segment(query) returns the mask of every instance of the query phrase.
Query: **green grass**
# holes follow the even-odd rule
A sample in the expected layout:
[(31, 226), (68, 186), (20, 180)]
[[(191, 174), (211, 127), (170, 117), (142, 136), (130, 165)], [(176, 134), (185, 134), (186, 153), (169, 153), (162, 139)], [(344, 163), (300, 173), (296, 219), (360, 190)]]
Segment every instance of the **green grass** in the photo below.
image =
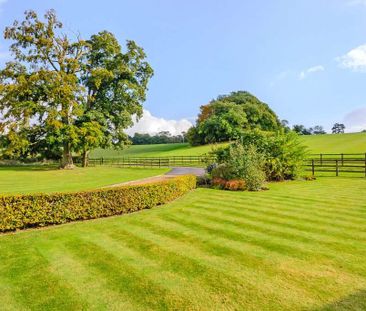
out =
[(330, 134), (320, 135), (302, 136), (301, 139), (308, 147), (311, 153), (366, 153), (366, 133), (348, 133), (346, 134)]
[(164, 144), (142, 145), (134, 145), (127, 147), (123, 150), (111, 150), (97, 149), (91, 152), (90, 157), (93, 158), (98, 158), (102, 157), (107, 158), (134, 157), (158, 157), (181, 156), (197, 156), (202, 155), (211, 151), (214, 145), (208, 145), (193, 147), (186, 143), (179, 143), (175, 144)]
[[(213, 145), (209, 145), (194, 147), (192, 147), (185, 143), (181, 143), (177, 144), (142, 145), (136, 145), (130, 146), (123, 150), (108, 150), (98, 149), (91, 152), (91, 158), (98, 158), (102, 157), (107, 158), (134, 157), (148, 157), (181, 156), (195, 156), (202, 155), (212, 150)], [(366, 133), (350, 133), (348, 134), (328, 134), (322, 135), (302, 136), (300, 138), (309, 149), (311, 153), (366, 153)]]
[(0, 236), (0, 299), (3, 310), (323, 310), (366, 310), (366, 178), (322, 178), (312, 182), (291, 182), (271, 184), (270, 191), (237, 193), (206, 189), (198, 189), (168, 205), (154, 209), (123, 216), (77, 223), (39, 230), (33, 230)]
[(48, 193), (50, 192), (73, 191), (94, 189), (99, 187), (143, 178), (162, 174), (168, 171), (168, 169), (150, 169), (128, 168), (104, 167), (77, 168), (73, 170), (62, 170), (45, 166), (18, 166), (16, 167), (0, 167), (0, 194), (14, 194), (44, 192)]

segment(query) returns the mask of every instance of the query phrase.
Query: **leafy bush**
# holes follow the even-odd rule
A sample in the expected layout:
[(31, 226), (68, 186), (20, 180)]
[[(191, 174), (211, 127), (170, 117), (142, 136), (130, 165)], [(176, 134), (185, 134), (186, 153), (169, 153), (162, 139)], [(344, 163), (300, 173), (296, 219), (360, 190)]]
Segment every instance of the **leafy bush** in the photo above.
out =
[(206, 174), (207, 175), (199, 176), (197, 178), (197, 186), (207, 187), (211, 185), (212, 184), (212, 180), (210, 175)]
[[(266, 178), (264, 170), (264, 156), (258, 152), (255, 146), (251, 145), (245, 147), (237, 141), (226, 149), (220, 149), (218, 157), (222, 163), (212, 170), (211, 177), (228, 181), (235, 180), (244, 180), (246, 188), (252, 191), (256, 191), (260, 190), (264, 183)], [(231, 188), (226, 186), (223, 188)]]
[[(300, 143), (297, 133), (291, 132), (286, 132), (282, 131), (277, 133), (260, 131), (261, 130), (252, 130), (244, 133), (240, 140), (236, 144), (242, 145), (244, 149), (251, 145), (255, 146), (257, 153), (262, 154), (264, 158), (264, 169), (267, 180), (282, 180), (293, 179), (299, 176), (306, 154), (306, 147)], [(231, 146), (224, 148), (219, 148), (213, 151), (218, 163), (227, 163), (234, 156), (230, 155)]]
[(2, 232), (33, 227), (40, 227), (49, 225), (66, 223), (71, 221), (97, 218), (123, 214), (149, 208), (169, 202), (184, 194), (190, 190), (196, 187), (196, 176), (181, 176), (165, 181), (151, 184), (104, 189), (84, 192), (70, 193), (36, 194), (9, 196), (0, 196), (0, 231)]

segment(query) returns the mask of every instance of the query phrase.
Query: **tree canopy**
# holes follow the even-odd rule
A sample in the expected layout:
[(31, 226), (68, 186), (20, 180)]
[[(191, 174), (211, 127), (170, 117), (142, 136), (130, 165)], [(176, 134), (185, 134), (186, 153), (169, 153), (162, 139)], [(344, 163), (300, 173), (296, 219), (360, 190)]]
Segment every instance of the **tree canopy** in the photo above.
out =
[(268, 105), (262, 102), (250, 93), (243, 91), (232, 92), (228, 95), (221, 95), (206, 105), (201, 106), (199, 115), (195, 127), (192, 127), (187, 134), (188, 139), (192, 145), (196, 145), (215, 142), (225, 141), (238, 138), (242, 135), (244, 131), (255, 129), (266, 131), (276, 131), (283, 127), (276, 114), (272, 111)]
[(123, 130), (132, 125), (132, 115), (142, 116), (142, 104), (145, 100), (148, 83), (154, 72), (146, 60), (145, 52), (133, 41), (127, 40), (125, 52), (113, 34), (107, 31), (102, 31), (85, 40), (78, 36), (72, 39), (63, 32), (63, 24), (58, 20), (55, 11), (51, 10), (44, 15), (44, 21), (33, 11), (25, 11), (25, 19), (21, 22), (15, 21), (12, 26), (5, 28), (4, 38), (12, 40), (11, 51), (14, 57), (0, 72), (0, 110), (2, 117), (0, 121), (1, 139), (5, 156), (15, 157), (39, 154), (51, 154), (62, 159), (62, 167), (69, 167), (73, 165), (72, 156), (73, 152), (82, 152), (85, 163), (89, 150), (96, 147), (121, 147), (128, 139)]

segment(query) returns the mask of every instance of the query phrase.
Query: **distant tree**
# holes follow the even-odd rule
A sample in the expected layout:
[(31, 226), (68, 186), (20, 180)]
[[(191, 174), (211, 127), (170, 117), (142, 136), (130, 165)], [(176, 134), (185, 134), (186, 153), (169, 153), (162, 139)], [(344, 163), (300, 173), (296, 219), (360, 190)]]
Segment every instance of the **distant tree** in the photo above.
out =
[(287, 132), (291, 130), (289, 125), (289, 121), (287, 120), (281, 120), (281, 124), (282, 126), (285, 130)]
[(189, 130), (187, 134), (187, 138), (191, 145), (195, 145), (229, 140), (238, 138), (245, 130), (258, 129), (266, 131), (278, 131), (282, 126), (276, 114), (270, 109), (268, 105), (262, 102), (248, 92), (242, 91), (237, 92), (233, 92), (228, 95), (221, 95), (206, 105), (201, 106), (195, 127)]
[(322, 134), (326, 134), (326, 133), (323, 127), (319, 125), (315, 125), (317, 126), (314, 126), (313, 130), (313, 134), (316, 135)]
[(312, 133), (312, 128), (308, 129), (303, 125), (294, 125), (292, 129), (292, 130), (300, 135), (311, 135)]
[(332, 128), (332, 133), (335, 134), (344, 133), (345, 129), (345, 125), (341, 123), (335, 123)]
[(133, 142), (131, 143), (135, 145), (154, 144), (165, 144), (176, 143), (180, 143), (184, 140), (182, 135), (173, 135), (168, 131), (162, 131), (154, 135), (146, 134), (135, 133), (134, 136), (128, 138)]
[[(5, 39), (12, 40), (11, 50), (15, 59), (7, 63), (4, 69), (0, 70), (0, 107), (2, 134), (2, 142), (9, 157), (26, 156), (32, 153), (39, 153), (43, 150), (57, 152), (62, 161), (62, 168), (73, 167), (72, 152), (82, 152), (85, 166), (88, 152), (91, 148), (113, 146), (118, 147), (123, 146), (127, 139), (124, 129), (132, 125), (132, 115), (142, 116), (142, 103), (145, 99), (148, 81), (154, 72), (145, 60), (146, 56), (143, 50), (132, 41), (127, 41), (127, 47), (124, 53), (115, 37), (111, 33), (104, 31), (92, 36), (89, 40), (83, 40), (79, 36), (72, 40), (62, 30), (62, 24), (57, 18), (55, 12), (51, 10), (46, 13), (42, 21), (34, 11), (27, 11), (23, 22), (15, 21), (12, 26), (6, 28), (4, 35)], [(35, 146), (41, 147), (38, 151)]]

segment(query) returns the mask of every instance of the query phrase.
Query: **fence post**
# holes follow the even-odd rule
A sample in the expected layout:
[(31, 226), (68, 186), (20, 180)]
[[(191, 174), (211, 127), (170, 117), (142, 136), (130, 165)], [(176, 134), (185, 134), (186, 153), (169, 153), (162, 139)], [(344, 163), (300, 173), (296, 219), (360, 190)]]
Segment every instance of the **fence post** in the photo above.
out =
[(161, 160), (159, 156), (159, 169), (161, 166)]
[(320, 154), (320, 164), (322, 167), (323, 163), (323, 154)]
[(315, 170), (314, 159), (312, 159), (312, 173), (313, 177), (315, 174)]
[(344, 155), (342, 152), (341, 157), (341, 165), (344, 166)]
[(337, 178), (339, 175), (339, 171), (338, 160), (336, 160), (336, 174)]

